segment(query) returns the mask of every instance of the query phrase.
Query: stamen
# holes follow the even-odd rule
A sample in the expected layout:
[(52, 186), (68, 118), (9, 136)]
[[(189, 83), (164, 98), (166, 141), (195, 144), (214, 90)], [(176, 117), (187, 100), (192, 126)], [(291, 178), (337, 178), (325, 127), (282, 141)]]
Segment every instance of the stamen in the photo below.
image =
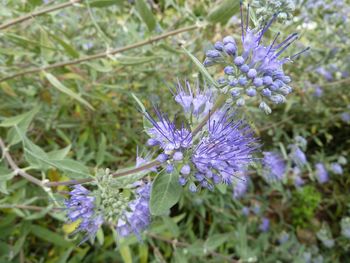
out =
[(264, 34), (275, 20), (277, 17), (278, 13), (275, 13), (269, 22), (269, 23), (266, 24), (261, 32), (261, 33), (258, 40), (258, 45), (260, 44), (262, 37)]
[(291, 39), (295, 37), (297, 37), (298, 33), (294, 33), (290, 35), (283, 41), (278, 45), (277, 45), (275, 49), (279, 49), (281, 47), (287, 42)]
[(310, 47), (308, 47), (298, 53), (291, 56), (290, 59), (293, 59), (308, 51), (309, 49), (310, 51)]
[(249, 14), (250, 4), (248, 3), (247, 13), (246, 22), (246, 32), (248, 32), (249, 20)]
[(240, 0), (240, 9), (241, 23), (242, 39), (243, 43), (244, 41), (244, 31), (243, 27), (244, 29), (243, 18), (243, 2), (244, 1)]
[(284, 49), (285, 50), (297, 39), (299, 38), (297, 37), (295, 38), (281, 49), (273, 58), (277, 58), (283, 51), (284, 53)]

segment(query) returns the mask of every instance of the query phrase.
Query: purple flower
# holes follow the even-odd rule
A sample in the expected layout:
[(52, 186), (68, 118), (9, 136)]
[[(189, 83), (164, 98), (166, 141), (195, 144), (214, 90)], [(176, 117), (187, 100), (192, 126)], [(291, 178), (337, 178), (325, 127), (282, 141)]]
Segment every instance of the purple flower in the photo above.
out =
[(346, 112), (342, 112), (340, 116), (342, 121), (346, 123), (350, 123), (350, 113)]
[(307, 163), (307, 160), (304, 152), (296, 145), (292, 145), (290, 146), (291, 150), (290, 156), (293, 161), (297, 166), (302, 167)]
[(322, 163), (318, 163), (315, 165), (316, 171), (316, 177), (320, 184), (322, 184), (328, 181), (329, 179), (328, 173), (325, 167)]
[(116, 229), (118, 233), (121, 237), (125, 237), (134, 234), (140, 239), (140, 233), (144, 230), (149, 226), (150, 222), (150, 218), (149, 203), (151, 188), (151, 183), (147, 183), (137, 187), (134, 191), (135, 197), (136, 198), (129, 202), (126, 210), (123, 214), (118, 220), (117, 224)]
[(314, 89), (314, 91), (313, 95), (318, 98), (322, 97), (323, 95), (323, 90), (320, 86), (316, 86)]
[(162, 114), (156, 109), (155, 110), (159, 121), (157, 121), (153, 118), (152, 118), (148, 112), (144, 113), (146, 118), (150, 121), (153, 126), (152, 128), (148, 128), (147, 132), (153, 141), (155, 146), (159, 144), (162, 149), (167, 152), (176, 149), (181, 149), (190, 147), (192, 143), (192, 136), (191, 132), (182, 125), (181, 129), (177, 129), (174, 123), (170, 121), (168, 117)]
[(227, 110), (222, 109), (209, 117), (207, 124), (208, 130), (208, 134), (203, 134), (198, 144), (194, 149), (192, 156), (192, 162), (201, 178), (209, 184), (215, 184), (219, 183), (232, 184), (235, 177), (235, 175), (245, 172), (250, 163), (253, 161), (253, 153), (257, 150), (258, 146), (252, 132), (249, 127), (244, 124), (243, 121), (235, 121)]
[(75, 185), (70, 193), (70, 198), (64, 202), (67, 209), (67, 216), (71, 222), (74, 222), (80, 220), (80, 223), (78, 227), (75, 232), (81, 231), (86, 234), (82, 242), (84, 242), (90, 238), (94, 238), (99, 228), (102, 224), (103, 220), (102, 216), (97, 214), (95, 210), (95, 197), (91, 195), (91, 192), (84, 187), (80, 185)]
[(285, 174), (286, 169), (286, 165), (285, 162), (280, 154), (273, 152), (263, 152), (264, 156), (263, 161), (264, 169), (262, 174), (264, 178), (267, 182), (274, 182), (282, 180)]
[(233, 195), (232, 195), (234, 199), (239, 199), (244, 196), (247, 191), (248, 187), (248, 177), (245, 175), (241, 176), (238, 176), (234, 178), (233, 193)]
[(269, 230), (270, 226), (270, 220), (268, 219), (269, 218), (263, 217), (260, 225), (259, 226), (259, 230), (261, 230), (263, 232), (267, 232)]
[(331, 168), (334, 174), (340, 175), (343, 174), (343, 170), (341, 165), (338, 163), (332, 163), (331, 166)]
[[(240, 53), (232, 36), (225, 37), (219, 48), (216, 50), (215, 55), (216, 58), (220, 57), (221, 59), (212, 61), (211, 65), (222, 62), (224, 56), (229, 56), (233, 64), (225, 67), (225, 74), (231, 74), (234, 72), (238, 72), (237, 78), (247, 77), (246, 83), (238, 82), (239, 85), (244, 88), (248, 84), (252, 84), (257, 87), (265, 87), (265, 91), (262, 93), (266, 99), (276, 104), (286, 102), (283, 96), (289, 93), (293, 90), (287, 85), (291, 80), (290, 76), (286, 76), (283, 70), (283, 65), (291, 61), (309, 49), (308, 48), (294, 55), (287, 57), (281, 57), (285, 50), (298, 38), (298, 34), (294, 33), (288, 36), (283, 40), (278, 43), (279, 33), (276, 34), (272, 42), (266, 45), (261, 41), (264, 35), (278, 16), (277, 12), (265, 25), (252, 30), (248, 25), (249, 19), (249, 11), (246, 18), (246, 23), (244, 26), (244, 21), (241, 3), (241, 27), (242, 35), (241, 40), (243, 49)], [(272, 96), (266, 96), (266, 89), (271, 87)], [(209, 52), (205, 61), (213, 57), (211, 52)], [(237, 67), (236, 71), (233, 70), (232, 66)], [(224, 40), (230, 39), (229, 43)], [(260, 93), (264, 89), (259, 89)]]
[(244, 206), (242, 209), (242, 213), (244, 216), (248, 216), (250, 212), (250, 209), (248, 207)]
[(214, 96), (212, 90), (208, 88), (201, 90), (198, 82), (197, 81), (196, 89), (192, 90), (191, 86), (187, 80), (186, 83), (186, 88), (183, 87), (180, 82), (177, 83), (176, 88), (176, 92), (172, 92), (175, 98), (175, 101), (183, 107), (185, 113), (193, 113), (197, 118), (201, 117), (206, 114), (212, 109), (213, 105)]

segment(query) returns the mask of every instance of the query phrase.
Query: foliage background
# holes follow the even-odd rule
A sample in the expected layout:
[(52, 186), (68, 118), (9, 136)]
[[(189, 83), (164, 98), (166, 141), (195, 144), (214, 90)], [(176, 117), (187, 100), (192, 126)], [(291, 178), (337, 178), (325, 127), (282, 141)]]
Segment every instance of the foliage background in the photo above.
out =
[[(0, 262), (185, 262), (193, 260), (197, 262), (346, 262), (349, 257), (350, 240), (341, 235), (340, 219), (350, 216), (349, 197), (350, 179), (348, 166), (343, 163), (344, 175), (332, 175), (329, 182), (321, 185), (315, 180), (314, 163), (321, 161), (328, 166), (342, 157), (348, 158), (350, 146), (350, 124), (342, 119), (341, 114), (350, 111), (349, 78), (347, 74), (350, 70), (348, 15), (349, 5), (345, 1), (342, 7), (335, 4), (323, 9), (314, 3), (331, 1), (297, 1), (293, 20), (273, 25), (273, 31), (281, 31), (284, 36), (295, 31), (302, 33), (298, 45), (288, 51), (291, 55), (305, 46), (312, 46), (312, 51), (285, 68), (293, 78), (294, 93), (289, 96), (287, 104), (274, 108), (271, 115), (266, 116), (251, 105), (244, 108), (244, 113), (263, 143), (263, 150), (279, 149), (287, 157), (288, 146), (298, 134), (308, 140), (306, 153), (309, 163), (302, 175), (307, 185), (297, 190), (291, 179), (291, 169), (284, 183), (269, 185), (256, 173), (252, 173), (249, 191), (241, 200), (233, 200), (231, 193), (205, 192), (195, 195), (184, 192), (179, 204), (172, 208), (168, 216), (154, 218), (151, 228), (145, 233), (143, 242), (139, 243), (136, 238), (127, 239), (117, 246), (112, 231), (107, 228), (100, 232), (94, 246), (88, 243), (78, 246), (79, 238), (69, 237), (70, 227), (64, 224), (64, 212), (53, 208), (56, 204), (48, 202), (48, 192), (10, 172), (4, 158), (0, 164)], [(141, 152), (146, 138), (143, 128), (142, 118), (131, 95), (132, 92), (149, 108), (154, 101), (172, 115), (181, 114), (168, 89), (179, 79), (195, 80), (199, 72), (178, 46), (183, 45), (202, 61), (210, 44), (228, 34), (239, 37), (240, 29), (237, 20), (239, 1), (197, 1), (163, 0), (156, 1), (88, 0), (29, 20), (0, 31), (0, 79), (30, 69), (75, 59), (135, 43), (185, 26), (200, 25), (196, 29), (118, 54), (54, 69), (27, 74), (0, 81), (0, 136), (10, 148), (10, 153), (20, 168), (28, 167), (28, 172), (40, 179), (67, 180), (66, 165), (61, 169), (46, 166), (31, 157), (31, 153), (43, 154), (32, 143), (52, 155), (70, 158), (72, 167), (81, 169), (107, 167), (113, 170), (134, 165), (137, 146)], [(0, 15), (2, 23), (36, 10), (64, 2), (35, 0), (19, 1), (1, 1)], [(271, 226), (268, 232), (260, 232), (259, 227), (262, 217), (269, 217)], [(334, 245), (328, 249), (319, 233), (323, 229), (328, 239), (334, 240)], [(331, 72), (332, 79), (327, 78), (319, 71), (320, 66)], [(252, 207), (249, 216), (242, 215), (242, 206)], [(288, 233), (289, 240), (281, 245), (279, 240), (284, 233)], [(259, 22), (254, 8), (251, 14), (252, 23)], [(322, 96), (315, 96), (316, 86), (322, 87)], [(67, 191), (67, 187), (59, 187), (54, 191)], [(314, 261), (306, 261), (310, 255)]]

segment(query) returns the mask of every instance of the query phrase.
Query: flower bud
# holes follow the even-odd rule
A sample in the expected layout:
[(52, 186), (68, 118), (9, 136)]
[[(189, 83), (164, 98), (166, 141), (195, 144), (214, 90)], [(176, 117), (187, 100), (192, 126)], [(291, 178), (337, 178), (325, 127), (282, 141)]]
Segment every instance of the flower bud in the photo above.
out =
[(251, 78), (252, 79), (256, 77), (257, 76), (257, 72), (253, 67), (251, 70), (250, 68), (247, 74), (248, 78)]
[(261, 102), (259, 105), (259, 109), (260, 109), (266, 113), (264, 114), (270, 114), (272, 111), (270, 107), (264, 102)]
[(234, 64), (238, 66), (240, 66), (244, 64), (244, 58), (241, 56), (239, 56), (234, 59)]
[(248, 96), (253, 97), (256, 95), (256, 90), (253, 88), (248, 88), (246, 91), (246, 93)]
[(185, 165), (181, 168), (180, 173), (184, 175), (189, 175), (191, 171), (191, 169), (190, 165), (187, 164)]
[(166, 161), (167, 161), (168, 157), (168, 155), (163, 153), (161, 155), (160, 153), (156, 159), (158, 162), (162, 163)]
[(226, 53), (230, 55), (234, 55), (237, 50), (237, 48), (235, 44), (233, 43), (227, 43), (226, 45), (225, 43), (224, 49)]
[(245, 105), (245, 100), (243, 98), (239, 98), (236, 102), (236, 105), (240, 107)]
[(228, 75), (233, 75), (234, 74), (234, 70), (232, 66), (226, 66), (224, 69), (224, 73)]
[(214, 45), (215, 49), (219, 51), (223, 51), (224, 45), (225, 44), (219, 41), (217, 41)]
[(183, 153), (179, 151), (178, 151), (174, 153), (173, 158), (174, 161), (181, 161), (183, 158)]

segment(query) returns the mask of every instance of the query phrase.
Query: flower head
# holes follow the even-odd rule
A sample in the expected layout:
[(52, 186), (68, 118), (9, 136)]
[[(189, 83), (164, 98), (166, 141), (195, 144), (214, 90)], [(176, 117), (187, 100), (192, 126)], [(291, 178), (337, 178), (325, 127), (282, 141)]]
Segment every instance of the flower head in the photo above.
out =
[(121, 237), (125, 237), (134, 234), (139, 238), (142, 231), (147, 228), (150, 223), (149, 198), (150, 199), (151, 183), (148, 183), (140, 185), (135, 189), (134, 188), (135, 199), (129, 202), (126, 210), (123, 214), (118, 220), (116, 229), (118, 233)]
[(241, 176), (238, 176), (234, 178), (233, 187), (233, 198), (235, 199), (239, 199), (245, 195), (247, 191), (248, 187), (248, 177), (245, 175)]
[(80, 185), (75, 185), (70, 193), (70, 198), (64, 202), (67, 209), (67, 216), (71, 222), (80, 221), (78, 227), (75, 231), (83, 231), (86, 235), (82, 242), (83, 242), (90, 238), (94, 238), (97, 232), (97, 231), (104, 221), (102, 216), (97, 214), (95, 207), (95, 197), (91, 195), (90, 191), (84, 187)]
[(243, 121), (235, 121), (228, 112), (228, 110), (223, 109), (208, 118), (207, 127), (208, 131), (201, 138), (199, 142), (195, 147), (191, 159), (194, 166), (198, 172), (196, 175), (197, 180), (207, 185), (218, 184), (218, 183), (233, 184), (235, 176), (245, 172), (248, 166), (254, 160), (252, 155), (257, 149), (256, 141), (250, 128), (243, 123)]
[(274, 40), (269, 44), (265, 46), (262, 42), (262, 38), (273, 22), (275, 21), (279, 14), (275, 14), (264, 26), (259, 29), (251, 29), (248, 24), (249, 18), (249, 12), (248, 12), (245, 26), (243, 20), (242, 4), (241, 6), (241, 22), (242, 38), (241, 36), (242, 51), (239, 52), (238, 47), (233, 37), (227, 36), (221, 41), (216, 42), (214, 46), (215, 50), (210, 50), (206, 53), (205, 66), (210, 66), (217, 63), (232, 64), (225, 67), (225, 72), (227, 80), (223, 79), (222, 83), (226, 83), (231, 87), (231, 91), (235, 94), (234, 98), (238, 106), (243, 106), (241, 94), (246, 94), (246, 97), (256, 97), (260, 92), (261, 102), (265, 102), (260, 108), (267, 113), (271, 112), (266, 108), (268, 100), (276, 105), (286, 101), (285, 96), (292, 92), (292, 88), (289, 85), (292, 79), (283, 72), (283, 64), (290, 62), (295, 58), (309, 49), (308, 48), (294, 55), (287, 57), (281, 57), (285, 51), (298, 37), (298, 33), (293, 33), (277, 44), (280, 33), (275, 34)]
[(177, 149), (181, 149), (190, 147), (192, 143), (192, 135), (190, 131), (182, 125), (181, 129), (177, 129), (174, 122), (170, 121), (168, 117), (156, 109), (155, 110), (156, 114), (159, 120), (157, 122), (147, 111), (144, 116), (150, 121), (153, 127), (147, 129), (147, 132), (151, 138), (149, 140), (148, 144), (151, 146), (159, 145), (165, 152)]
[(207, 114), (212, 108), (214, 104), (213, 103), (214, 96), (212, 90), (208, 88), (201, 90), (199, 86), (199, 82), (197, 82), (195, 91), (194, 89), (193, 91), (190, 84), (187, 80), (184, 88), (179, 81), (176, 86), (176, 92), (174, 92), (175, 101), (182, 106), (185, 113), (192, 113), (198, 118), (202, 117), (202, 116)]
[(278, 153), (272, 152), (264, 152), (263, 165), (264, 165), (263, 176), (265, 180), (269, 182), (273, 182), (282, 180), (284, 175), (285, 175), (286, 166), (285, 162), (282, 157)]
[(260, 225), (259, 228), (262, 232), (267, 232), (269, 230), (270, 226), (270, 220), (268, 218), (264, 217), (263, 217)]
[(315, 166), (316, 170), (316, 177), (320, 184), (322, 184), (328, 181), (329, 179), (328, 173), (324, 165), (325, 164), (319, 163), (318, 162)]
[(291, 151), (290, 156), (293, 161), (298, 167), (302, 167), (307, 163), (307, 159), (305, 153), (296, 145), (290, 145)]
[(331, 166), (331, 168), (334, 174), (340, 175), (343, 174), (343, 170), (342, 166), (338, 163), (332, 163)]

